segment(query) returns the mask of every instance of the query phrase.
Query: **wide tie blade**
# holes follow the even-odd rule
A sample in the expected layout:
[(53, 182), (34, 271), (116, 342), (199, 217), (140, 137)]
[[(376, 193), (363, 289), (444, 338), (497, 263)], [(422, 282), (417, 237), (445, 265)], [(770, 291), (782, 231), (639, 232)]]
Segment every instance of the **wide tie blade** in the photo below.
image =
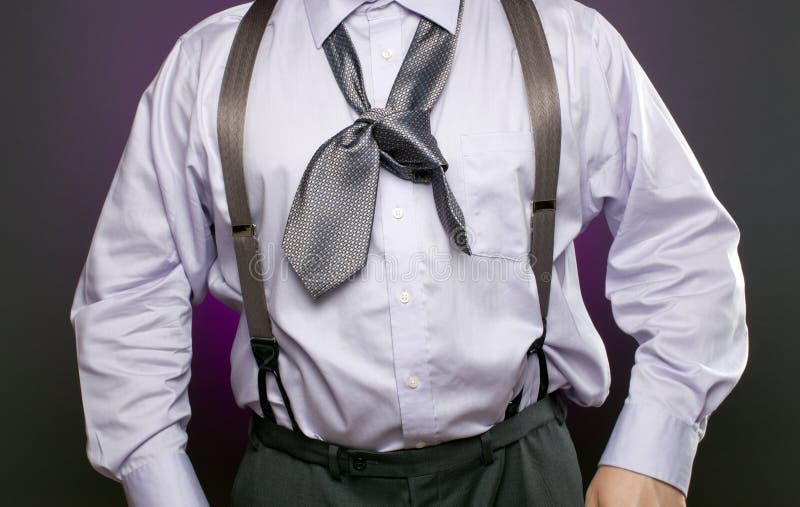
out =
[(372, 139), (369, 126), (356, 124), (345, 129), (318, 150), (307, 167), (296, 192), (287, 221), (282, 246), (288, 262), (314, 298), (337, 286), (359, 271), (366, 264), (375, 205), (379, 171), (379, 155), (377, 147)]

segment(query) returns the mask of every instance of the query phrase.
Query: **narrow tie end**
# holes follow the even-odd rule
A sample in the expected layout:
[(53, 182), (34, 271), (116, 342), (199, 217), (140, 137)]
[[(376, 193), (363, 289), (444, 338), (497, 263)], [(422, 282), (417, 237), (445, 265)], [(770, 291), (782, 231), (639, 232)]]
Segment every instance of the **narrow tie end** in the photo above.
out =
[(464, 253), (471, 256), (471, 250), (469, 244), (469, 240), (467, 232), (464, 227), (459, 226), (452, 234), (451, 238), (453, 243)]

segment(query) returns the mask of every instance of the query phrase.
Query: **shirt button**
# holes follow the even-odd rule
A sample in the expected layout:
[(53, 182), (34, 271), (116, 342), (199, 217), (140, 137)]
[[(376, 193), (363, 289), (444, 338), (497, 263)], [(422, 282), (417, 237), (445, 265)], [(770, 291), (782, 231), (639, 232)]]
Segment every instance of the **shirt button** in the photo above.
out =
[(419, 381), (418, 377), (414, 376), (410, 376), (407, 380), (407, 386), (413, 389), (416, 389), (419, 385)]
[(399, 299), (401, 303), (405, 304), (409, 302), (410, 300), (410, 294), (406, 291), (402, 291), (400, 294)]
[(403, 218), (404, 214), (404, 212), (403, 208), (397, 207), (392, 210), (392, 215), (395, 219), (399, 219)]
[(426, 442), (422, 441), (420, 441), (415, 444), (415, 447), (418, 449), (424, 448), (427, 445)]
[(384, 59), (385, 60), (389, 60), (392, 56), (393, 54), (390, 48), (384, 48), (381, 53), (381, 55)]

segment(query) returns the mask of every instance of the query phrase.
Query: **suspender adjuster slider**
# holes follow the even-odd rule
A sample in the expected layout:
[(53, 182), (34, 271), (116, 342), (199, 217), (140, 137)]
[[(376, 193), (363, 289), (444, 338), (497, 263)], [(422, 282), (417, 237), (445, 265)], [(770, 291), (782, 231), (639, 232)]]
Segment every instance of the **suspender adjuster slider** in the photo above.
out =
[(255, 236), (255, 231), (256, 227), (255, 224), (243, 224), (239, 225), (232, 225), (232, 232), (233, 236), (238, 237), (251, 237)]
[(551, 200), (533, 200), (533, 209), (534, 213), (538, 211), (547, 210), (554, 210), (556, 205), (556, 200), (555, 199)]

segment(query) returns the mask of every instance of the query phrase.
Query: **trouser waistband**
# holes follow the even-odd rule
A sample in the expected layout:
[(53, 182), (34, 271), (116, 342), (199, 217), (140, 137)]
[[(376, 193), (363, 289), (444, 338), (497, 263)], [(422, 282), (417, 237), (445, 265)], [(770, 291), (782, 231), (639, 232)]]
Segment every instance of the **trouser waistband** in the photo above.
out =
[(419, 449), (403, 449), (383, 452), (344, 447), (333, 443), (308, 437), (301, 433), (279, 425), (254, 413), (251, 418), (249, 431), (265, 446), (282, 451), (304, 461), (328, 467), (331, 474), (338, 479), (343, 475), (393, 478), (400, 477), (411, 477), (436, 473), (463, 464), (490, 464), (494, 459), (493, 452), (518, 440), (534, 429), (554, 419), (563, 425), (567, 410), (561, 391), (557, 390), (512, 416), (498, 423), (480, 435), (446, 442)]

